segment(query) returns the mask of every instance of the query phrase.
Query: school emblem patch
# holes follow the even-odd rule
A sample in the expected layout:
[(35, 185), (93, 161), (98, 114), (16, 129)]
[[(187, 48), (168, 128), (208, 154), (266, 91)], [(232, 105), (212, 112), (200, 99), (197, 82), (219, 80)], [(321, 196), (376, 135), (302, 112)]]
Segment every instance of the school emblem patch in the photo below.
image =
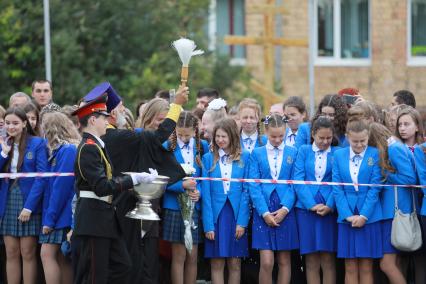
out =
[(33, 154), (31, 151), (27, 153), (26, 158), (29, 160), (33, 159)]
[(368, 158), (368, 159), (367, 163), (368, 161), (368, 166), (373, 166), (374, 164), (373, 158), (372, 157)]
[(293, 162), (293, 160), (291, 156), (288, 156), (287, 159), (287, 164), (292, 164)]

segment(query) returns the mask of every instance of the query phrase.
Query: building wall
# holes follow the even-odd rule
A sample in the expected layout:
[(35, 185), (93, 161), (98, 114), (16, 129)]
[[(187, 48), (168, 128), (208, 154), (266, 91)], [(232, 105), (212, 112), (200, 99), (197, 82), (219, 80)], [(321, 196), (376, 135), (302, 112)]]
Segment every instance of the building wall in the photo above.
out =
[[(371, 26), (371, 34), (370, 39), (372, 50), (371, 65), (366, 67), (333, 67), (315, 66), (315, 100), (317, 104), (324, 94), (335, 93), (340, 89), (347, 87), (357, 87), (366, 98), (384, 106), (388, 105), (394, 92), (400, 89), (409, 89), (415, 94), (419, 106), (426, 107), (426, 67), (407, 67), (407, 1), (395, 0), (370, 0)], [(292, 95), (305, 96), (305, 102), (309, 102), (308, 47), (283, 47), (282, 52), (282, 68), (283, 98)], [(283, 26), (284, 36), (290, 38), (309, 38), (308, 13), (308, 0), (282, 0), (284, 6), (290, 12), (284, 16)], [(263, 48), (258, 46), (248, 46), (247, 51), (247, 66), (252, 70), (254, 75), (258, 80), (262, 80), (263, 69)], [(263, 31), (263, 15), (247, 14), (246, 19), (246, 35), (261, 35)], [(246, 5), (265, 3), (265, 0), (246, 0)]]

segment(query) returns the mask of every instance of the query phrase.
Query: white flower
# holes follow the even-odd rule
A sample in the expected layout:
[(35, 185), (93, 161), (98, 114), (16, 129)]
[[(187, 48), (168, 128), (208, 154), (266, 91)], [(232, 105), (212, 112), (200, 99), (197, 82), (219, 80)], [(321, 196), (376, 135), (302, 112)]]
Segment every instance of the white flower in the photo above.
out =
[(207, 110), (219, 110), (227, 106), (227, 102), (223, 99), (222, 98), (218, 98), (213, 100), (208, 104)]
[(192, 175), (196, 172), (195, 168), (190, 165), (186, 164), (180, 164), (184, 171), (187, 176), (191, 176)]

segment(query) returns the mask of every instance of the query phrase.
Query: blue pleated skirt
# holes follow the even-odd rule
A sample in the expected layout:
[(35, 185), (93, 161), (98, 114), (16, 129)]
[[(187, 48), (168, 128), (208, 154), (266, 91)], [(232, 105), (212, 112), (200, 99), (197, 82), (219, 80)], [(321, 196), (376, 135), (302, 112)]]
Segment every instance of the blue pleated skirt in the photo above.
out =
[(61, 229), (56, 229), (51, 232), (48, 234), (43, 234), (41, 231), (39, 238), (39, 243), (42, 244), (56, 244), (60, 245), (63, 243), (62, 242), (66, 240), (66, 236), (69, 230), (68, 228), (63, 228)]
[(337, 257), (342, 258), (383, 258), (382, 228), (381, 221), (367, 224), (360, 228), (354, 228), (348, 223), (338, 223), (338, 234)]
[[(292, 210), (287, 215), (281, 223), (279, 227), (271, 227), (267, 225), (263, 218), (255, 211), (253, 215), (252, 238), (252, 248), (260, 250), (285, 251), (293, 250), (299, 248), (299, 241), (297, 224), (294, 211)], [(271, 193), (270, 200), (270, 205), (268, 208), (269, 212), (273, 212), (281, 208), (282, 208), (281, 202), (279, 197), (275, 190)]]
[(241, 257), (246, 257), (249, 255), (248, 248), (248, 244), (247, 231), (238, 241), (235, 237), (236, 225), (237, 225), (232, 206), (228, 198), (219, 215), (216, 223), (214, 232), (215, 234), (215, 240), (211, 241), (212, 240), (205, 239), (205, 258), (218, 258)]
[(41, 224), (41, 218), (40, 214), (32, 214), (28, 222), (24, 223), (18, 220), (18, 218), (23, 208), (24, 204), (23, 196), (17, 182), (12, 184), (9, 189), (5, 213), (1, 221), (0, 230), (0, 234), (4, 236), (22, 237), (33, 236), (38, 236), (40, 232)]
[(393, 219), (389, 219), (387, 220), (383, 220), (381, 221), (382, 229), (383, 252), (383, 254), (395, 254), (400, 252), (392, 246), (391, 241), (391, 237), (392, 223)]
[[(163, 240), (170, 242), (176, 243), (180, 243), (184, 244), (185, 240), (184, 241), (185, 227), (181, 212), (180, 210), (164, 209), (162, 232), (163, 236)], [(196, 228), (191, 229), (193, 244), (198, 244), (202, 242), (202, 232), (200, 231), (202, 227), (200, 223), (201, 223), (198, 210), (194, 209), (193, 216), (193, 221)]]
[(337, 218), (336, 214), (330, 213), (324, 217), (308, 210), (297, 208), (295, 211), (297, 220), (300, 243), (300, 252), (302, 255), (307, 254), (321, 252), (326, 252), (333, 253), (337, 251)]

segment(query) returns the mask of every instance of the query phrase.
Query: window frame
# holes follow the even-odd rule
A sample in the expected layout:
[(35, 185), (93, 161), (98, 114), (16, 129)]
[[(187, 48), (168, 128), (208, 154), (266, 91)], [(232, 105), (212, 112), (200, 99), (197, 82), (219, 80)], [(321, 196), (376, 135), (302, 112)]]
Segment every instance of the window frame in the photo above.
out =
[(333, 34), (333, 46), (334, 54), (332, 57), (320, 56), (318, 54), (318, 0), (313, 0), (314, 18), (314, 23), (313, 27), (314, 31), (314, 44), (315, 48), (314, 53), (314, 66), (340, 66), (355, 67), (370, 66), (372, 61), (371, 59), (372, 57), (371, 22), (371, 0), (367, 0), (368, 2), (368, 19), (369, 51), (368, 49), (369, 54), (368, 58), (341, 58), (341, 10), (340, 6), (341, 0), (333, 0), (333, 25), (334, 29)]
[(422, 67), (426, 66), (426, 56), (412, 56), (411, 52), (412, 44), (412, 19), (411, 15), (412, 7), (412, 0), (408, 0), (407, 7), (407, 59), (407, 65), (413, 67)]
[[(210, 0), (209, 8), (208, 25), (208, 36), (209, 42), (208, 47), (209, 51), (214, 52), (216, 52), (217, 36), (217, 0)], [(229, 64), (232, 66), (246, 66), (247, 62), (247, 48), (245, 54), (246, 58), (234, 57), (229, 56), (230, 59)]]

